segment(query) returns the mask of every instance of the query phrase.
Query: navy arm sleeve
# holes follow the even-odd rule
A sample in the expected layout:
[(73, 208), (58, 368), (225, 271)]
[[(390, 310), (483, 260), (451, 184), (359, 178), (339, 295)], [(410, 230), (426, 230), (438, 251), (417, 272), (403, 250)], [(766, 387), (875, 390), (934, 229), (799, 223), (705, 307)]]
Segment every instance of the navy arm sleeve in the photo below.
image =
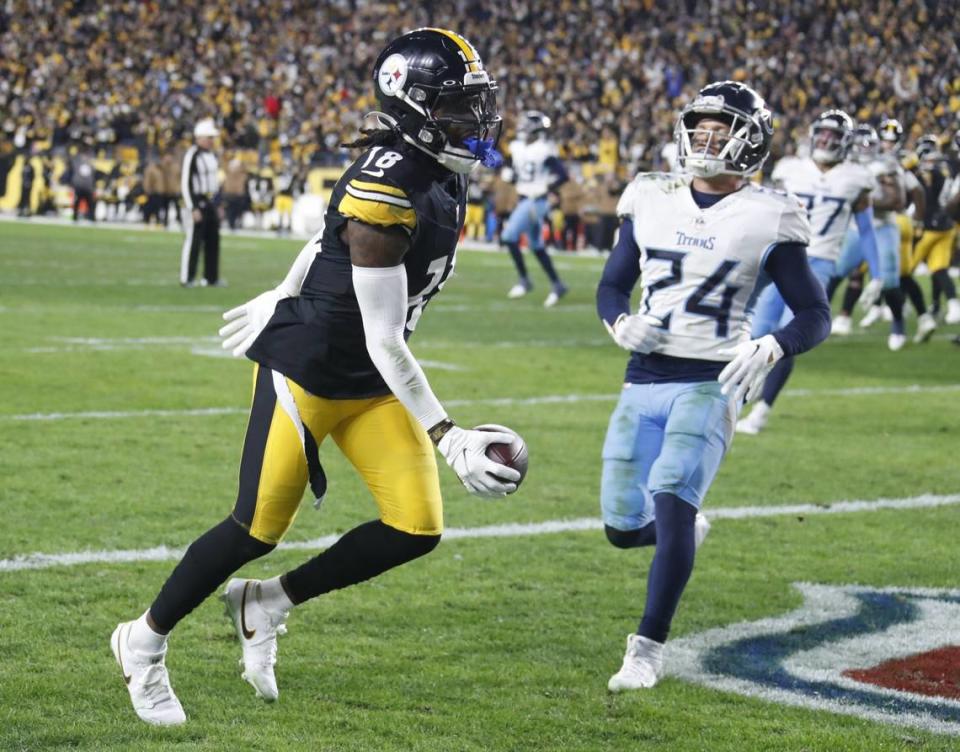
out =
[(597, 311), (601, 319), (612, 325), (621, 314), (629, 314), (631, 293), (640, 277), (640, 251), (634, 237), (632, 220), (624, 219), (620, 227), (618, 241), (607, 260), (597, 290), (596, 299)]
[(556, 157), (552, 156), (547, 158), (544, 164), (553, 176), (553, 181), (548, 185), (548, 190), (552, 192), (556, 191), (562, 185), (568, 181), (569, 177), (567, 172), (562, 162)]
[(794, 317), (788, 324), (772, 333), (788, 356), (796, 355), (811, 349), (826, 339), (830, 332), (831, 325), (830, 308), (825, 292), (809, 266), (805, 245), (798, 243), (784, 243), (776, 245), (768, 255), (764, 269), (775, 285), (789, 308), (793, 311)]

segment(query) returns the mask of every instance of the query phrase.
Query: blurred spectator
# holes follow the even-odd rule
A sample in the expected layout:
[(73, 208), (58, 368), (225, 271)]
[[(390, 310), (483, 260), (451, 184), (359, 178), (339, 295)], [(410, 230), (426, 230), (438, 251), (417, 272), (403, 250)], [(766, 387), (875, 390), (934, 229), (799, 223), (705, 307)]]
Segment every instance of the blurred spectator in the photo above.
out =
[[(145, 199), (143, 216), (145, 224), (150, 224), (154, 222), (160, 223), (161, 209), (165, 202), (165, 178), (163, 169), (157, 160), (151, 160), (144, 171), (142, 188), (145, 195)], [(160, 226), (166, 226), (164, 221)]]
[(581, 222), (581, 213), (587, 201), (587, 194), (580, 180), (572, 179), (560, 187), (560, 209), (563, 215), (563, 225), (561, 243), (562, 248), (569, 251), (578, 250), (580, 246)]
[(18, 205), (18, 216), (25, 217), (30, 216), (31, 212), (31, 199), (33, 188), (35, 172), (30, 155), (25, 155), (21, 175), (21, 188), (20, 199)]
[(225, 215), (230, 229), (235, 230), (241, 226), (242, 217), (249, 205), (249, 197), (247, 191), (247, 170), (239, 157), (235, 156), (229, 160), (225, 171), (223, 191), (225, 206)]
[(79, 207), (84, 204), (86, 220), (95, 221), (96, 200), (95, 196), (96, 184), (96, 173), (89, 150), (82, 149), (71, 163), (70, 172), (71, 177), (70, 182), (74, 192), (73, 205), (73, 222), (79, 221)]
[(180, 160), (176, 154), (168, 152), (161, 159), (161, 166), (163, 174), (163, 198), (161, 202), (161, 226), (165, 227), (169, 226), (169, 209), (173, 207), (177, 224), (182, 225), (179, 196), (180, 192), (181, 165)]

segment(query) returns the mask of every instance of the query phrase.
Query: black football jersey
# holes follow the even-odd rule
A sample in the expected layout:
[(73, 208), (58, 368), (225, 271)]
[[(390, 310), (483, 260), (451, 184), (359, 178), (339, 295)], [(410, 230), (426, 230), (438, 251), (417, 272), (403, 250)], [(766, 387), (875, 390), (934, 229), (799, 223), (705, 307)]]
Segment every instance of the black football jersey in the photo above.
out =
[(410, 247), (403, 260), (408, 280), (408, 307), (405, 337), (409, 337), (424, 309), (453, 271), (457, 244), (465, 214), (466, 178), (440, 167), (432, 158), (403, 143), (369, 148), (347, 170), (333, 189), (318, 252), (308, 271), (298, 297), (281, 300), (271, 320), (246, 354), (253, 360), (287, 376), (314, 395), (336, 399), (361, 398), (389, 394), (389, 390), (367, 353), (362, 319), (352, 283), (352, 267), (348, 247), (340, 237), (349, 219), (383, 227), (400, 227), (410, 235)]
[(924, 229), (941, 232), (950, 230), (954, 225), (954, 221), (945, 210), (945, 194), (949, 188), (951, 178), (948, 166), (945, 160), (939, 160), (930, 165), (922, 165), (916, 171), (926, 197), (926, 211), (924, 219)]

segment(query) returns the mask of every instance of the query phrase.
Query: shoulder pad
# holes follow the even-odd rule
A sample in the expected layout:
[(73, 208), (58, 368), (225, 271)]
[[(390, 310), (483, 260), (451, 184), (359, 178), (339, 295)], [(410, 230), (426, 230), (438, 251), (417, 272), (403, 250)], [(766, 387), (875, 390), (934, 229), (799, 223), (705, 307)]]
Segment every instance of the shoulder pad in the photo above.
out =
[(411, 232), (417, 225), (416, 213), (406, 191), (398, 185), (404, 169), (399, 166), (404, 158), (400, 153), (388, 150), (380, 154), (368, 154), (358, 160), (359, 168), (347, 183), (337, 210), (344, 216), (369, 224), (381, 226), (401, 226)]

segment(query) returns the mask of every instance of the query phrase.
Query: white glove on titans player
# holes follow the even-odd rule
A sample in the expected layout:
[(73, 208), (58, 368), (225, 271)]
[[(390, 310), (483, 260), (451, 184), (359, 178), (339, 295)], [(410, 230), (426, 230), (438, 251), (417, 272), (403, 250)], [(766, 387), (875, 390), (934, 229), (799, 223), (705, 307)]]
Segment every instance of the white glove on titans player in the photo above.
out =
[(621, 347), (627, 350), (647, 354), (651, 352), (662, 343), (664, 335), (661, 321), (655, 317), (648, 314), (639, 314), (633, 315), (621, 314), (611, 327), (604, 319), (604, 325), (616, 343)]
[(489, 431), (469, 430), (454, 426), (449, 428), (437, 444), (439, 450), (469, 492), (483, 498), (493, 498), (502, 497), (515, 491), (521, 475), (517, 470), (495, 462), (486, 456), (486, 449), (488, 445), (496, 443), (512, 443), (513, 435)]
[(244, 304), (223, 313), (223, 319), (228, 323), (218, 331), (223, 339), (222, 348), (231, 349), (234, 357), (243, 357), (247, 351), (268, 323), (281, 299), (288, 297), (279, 287), (265, 292)]
[(733, 392), (734, 400), (737, 404), (744, 400), (749, 401), (759, 393), (766, 377), (773, 367), (784, 355), (783, 349), (773, 335), (766, 335), (758, 339), (744, 342), (732, 348), (718, 350), (721, 355), (730, 355), (734, 357), (719, 374), (718, 381), (722, 385), (721, 393), (727, 395)]

